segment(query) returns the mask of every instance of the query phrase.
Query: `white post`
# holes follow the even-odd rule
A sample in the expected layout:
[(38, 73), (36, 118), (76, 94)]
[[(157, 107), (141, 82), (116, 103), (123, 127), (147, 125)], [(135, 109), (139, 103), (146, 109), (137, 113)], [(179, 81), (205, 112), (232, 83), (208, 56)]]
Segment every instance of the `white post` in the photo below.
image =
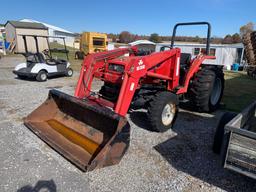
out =
[(5, 42), (5, 38), (3, 36), (3, 44), (2, 42), (3, 48), (3, 55), (6, 55)]

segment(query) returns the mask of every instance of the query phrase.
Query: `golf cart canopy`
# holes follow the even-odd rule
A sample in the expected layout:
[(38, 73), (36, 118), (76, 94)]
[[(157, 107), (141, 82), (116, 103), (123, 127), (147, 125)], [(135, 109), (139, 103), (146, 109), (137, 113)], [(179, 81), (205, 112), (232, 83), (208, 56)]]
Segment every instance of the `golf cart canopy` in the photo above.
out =
[[(22, 35), (22, 34), (18, 36), (22, 36), (24, 43), (25, 52), (20, 52), (15, 54), (22, 54), (26, 57), (28, 55), (34, 54), (28, 51), (27, 37), (33, 37), (35, 41), (36, 49), (36, 53), (40, 53), (39, 49), (39, 45), (38, 38), (45, 38), (47, 42), (48, 47), (47, 51), (49, 51), (49, 56), (52, 57), (52, 53), (65, 53), (67, 58), (67, 60), (69, 60), (68, 55), (69, 51), (68, 51), (66, 46), (65, 37), (46, 36), (38, 35)], [(51, 49), (50, 46), (49, 40), (50, 38), (57, 39), (61, 39), (63, 40), (63, 44), (64, 48), (55, 48)]]

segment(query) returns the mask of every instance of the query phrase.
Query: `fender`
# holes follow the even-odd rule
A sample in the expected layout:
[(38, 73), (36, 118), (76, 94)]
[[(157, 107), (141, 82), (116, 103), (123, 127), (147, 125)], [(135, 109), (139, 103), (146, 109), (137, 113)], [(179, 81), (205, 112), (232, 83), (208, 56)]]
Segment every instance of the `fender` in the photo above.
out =
[(23, 68), (27, 68), (27, 63), (21, 63), (17, 65), (14, 70), (17, 71)]
[(56, 73), (57, 71), (57, 66), (55, 65), (48, 65), (44, 63), (37, 63), (37, 65), (36, 63), (32, 69), (31, 68), (31, 73), (39, 73), (40, 70), (45, 70), (49, 73)]
[(185, 83), (184, 84), (176, 93), (177, 94), (182, 94), (187, 92), (189, 85), (190, 81), (192, 78), (200, 68), (200, 67), (205, 60), (208, 59), (216, 59), (216, 57), (214, 56), (202, 55), (198, 55), (200, 56), (196, 57), (192, 63), (190, 68), (186, 75)]

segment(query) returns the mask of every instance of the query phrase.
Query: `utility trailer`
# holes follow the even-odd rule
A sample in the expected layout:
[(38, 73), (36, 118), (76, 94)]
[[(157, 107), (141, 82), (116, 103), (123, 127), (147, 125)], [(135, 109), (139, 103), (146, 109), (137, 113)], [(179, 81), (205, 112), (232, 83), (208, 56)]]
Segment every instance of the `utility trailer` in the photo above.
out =
[[(216, 131), (213, 148), (214, 152), (220, 153), (223, 158), (223, 164), (224, 168), (228, 169), (241, 174), (245, 175), (254, 179), (256, 179), (256, 100), (246, 108), (239, 114), (225, 113), (221, 119), (218, 127)], [(221, 130), (223, 127), (223, 132)], [(223, 134), (221, 136), (221, 131)]]

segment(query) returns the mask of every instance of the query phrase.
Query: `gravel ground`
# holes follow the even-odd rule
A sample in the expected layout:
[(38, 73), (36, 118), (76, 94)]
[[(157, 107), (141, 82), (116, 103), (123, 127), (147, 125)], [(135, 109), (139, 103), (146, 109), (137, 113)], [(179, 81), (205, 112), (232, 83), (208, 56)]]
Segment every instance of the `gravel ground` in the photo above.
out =
[(63, 91), (69, 94), (73, 94), (78, 75), (76, 72), (72, 78), (61, 78), (51, 79), (46, 82), (40, 83), (33, 81), (18, 80), (11, 72), (16, 64), (22, 61), (22, 57), (14, 56), (0, 59), (0, 183), (0, 191), (24, 191), (28, 192), (42, 188), (52, 191), (141, 191), (250, 191), (256, 191), (256, 185), (254, 180), (225, 170), (221, 167), (219, 157), (211, 152), (211, 146), (216, 124), (222, 112), (220, 111), (213, 114), (200, 114), (184, 110), (180, 110), (177, 120), (173, 129), (163, 133), (158, 133), (152, 132), (148, 129), (146, 114), (142, 111), (135, 111), (129, 114), (128, 118), (131, 125), (131, 142), (130, 147), (120, 164), (86, 173), (82, 172), (49, 147), (23, 125), (22, 119), (46, 99), (49, 90), (55, 88)]

